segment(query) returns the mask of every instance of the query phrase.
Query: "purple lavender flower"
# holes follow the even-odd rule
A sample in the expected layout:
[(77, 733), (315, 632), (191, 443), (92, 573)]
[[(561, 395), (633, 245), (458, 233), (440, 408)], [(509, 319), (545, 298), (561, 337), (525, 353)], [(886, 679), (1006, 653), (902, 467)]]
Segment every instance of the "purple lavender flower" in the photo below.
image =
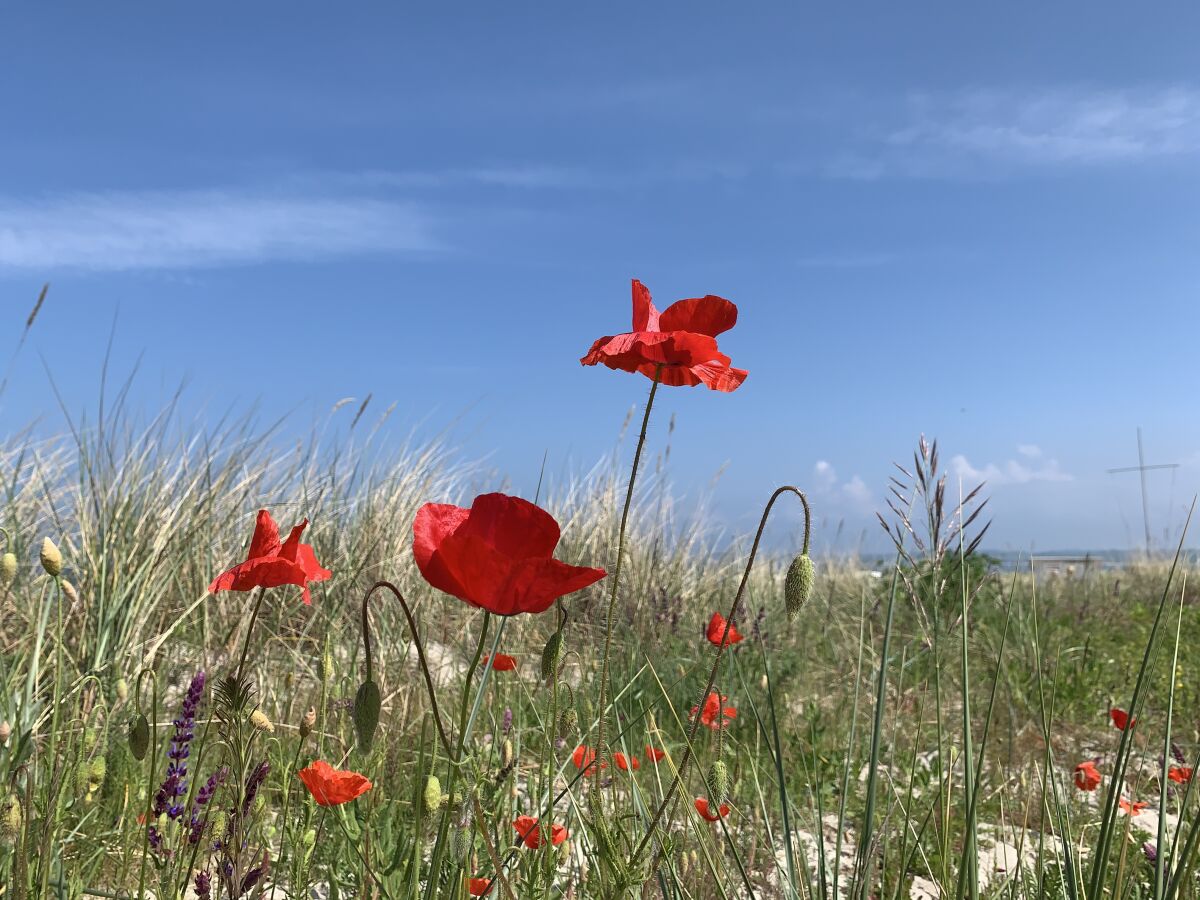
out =
[[(202, 669), (193, 678), (184, 699), (179, 717), (172, 721), (175, 728), (167, 754), (168, 762), (165, 778), (156, 792), (152, 809), (155, 820), (165, 813), (170, 820), (177, 820), (184, 814), (184, 807), (180, 799), (186, 796), (188, 789), (187, 777), (188, 773), (187, 763), (190, 753), (190, 744), (194, 737), (195, 717), (202, 698), (205, 681), (205, 673)], [(162, 843), (162, 835), (154, 826), (150, 826), (148, 833), (151, 846), (158, 850)]]
[(1170, 746), (1171, 753), (1175, 760), (1181, 765), (1186, 765), (1187, 760), (1182, 750), (1173, 740)]
[(228, 767), (223, 766), (212, 774), (205, 783), (198, 791), (194, 801), (189, 826), (190, 824), (189, 844), (198, 844), (204, 832), (205, 822), (202, 808), (209, 803), (219, 786), (225, 781), (229, 774)]
[(201, 871), (196, 874), (194, 882), (195, 894), (198, 900), (206, 900), (210, 897), (211, 883), (211, 877), (207, 871)]
[(1158, 852), (1156, 846), (1148, 841), (1143, 844), (1143, 852), (1148, 862), (1155, 863), (1158, 857)]
[(256, 798), (259, 789), (265, 780), (269, 770), (269, 762), (263, 761), (251, 774), (246, 783), (246, 791), (242, 809), (242, 816), (248, 815), (251, 806)]
[(512, 727), (513, 717), (513, 713), (511, 707), (506, 707), (503, 714), (502, 721), (502, 733), (506, 735), (509, 733)]

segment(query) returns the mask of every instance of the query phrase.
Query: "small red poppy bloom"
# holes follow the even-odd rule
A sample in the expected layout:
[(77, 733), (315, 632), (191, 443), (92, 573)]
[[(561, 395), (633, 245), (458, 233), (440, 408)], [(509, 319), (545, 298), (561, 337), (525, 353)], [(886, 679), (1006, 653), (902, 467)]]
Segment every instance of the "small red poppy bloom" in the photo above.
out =
[(512, 656), (500, 653), (497, 653), (493, 661), (489, 655), (485, 655), (482, 661), (483, 666), (487, 666), (490, 660), (492, 669), (498, 671), (514, 671), (517, 667), (516, 659)]
[(1088, 760), (1076, 765), (1074, 772), (1074, 781), (1077, 788), (1083, 791), (1093, 791), (1101, 784), (1102, 777), (1096, 766), (1095, 761)]
[(319, 805), (326, 807), (339, 805), (351, 801), (372, 788), (372, 783), (364, 776), (356, 772), (335, 769), (325, 761), (317, 760), (308, 767), (300, 770), (297, 775)]
[(660, 313), (654, 306), (648, 289), (635, 278), (632, 282), (633, 319), (631, 332), (599, 338), (581, 360), (582, 365), (603, 364), (612, 369), (641, 373), (653, 379), (657, 371), (660, 383), (673, 386), (692, 386), (703, 384), (714, 390), (732, 392), (742, 384), (748, 373), (730, 366), (730, 358), (719, 352), (716, 336), (732, 328), (737, 321), (737, 307), (728, 300), (712, 295), (678, 301)]
[(640, 767), (640, 760), (635, 756), (631, 756), (627, 758), (625, 754), (621, 752), (614, 752), (613, 757), (617, 768), (623, 771), (638, 770)]
[(647, 744), (644, 749), (647, 756), (651, 761), (656, 763), (662, 760), (666, 755), (664, 751)]
[(209, 592), (215, 594), (223, 590), (248, 591), (258, 587), (300, 586), (303, 590), (302, 597), (304, 604), (312, 603), (308, 583), (325, 581), (332, 573), (321, 567), (311, 546), (300, 542), (300, 538), (308, 523), (307, 519), (293, 527), (287, 539), (281, 544), (277, 525), (267, 510), (260, 510), (246, 560), (216, 577), (207, 588)]
[(737, 716), (737, 711), (735, 707), (722, 705), (728, 700), (727, 695), (720, 695), (715, 692), (710, 692), (707, 697), (702, 712), (698, 706), (693, 706), (690, 711), (691, 716), (696, 716), (699, 712), (701, 723), (713, 730), (718, 730), (729, 725), (729, 721)]
[(1136, 816), (1146, 809), (1148, 805), (1146, 802), (1133, 802), (1129, 801), (1124, 798), (1119, 798), (1119, 807), (1131, 816)]
[(1183, 784), (1190, 782), (1193, 772), (1192, 767), (1177, 766), (1173, 766), (1168, 769), (1168, 778), (1176, 783)]
[(468, 879), (468, 888), (470, 896), (485, 896), (491, 891), (493, 879), (481, 877), (477, 877)]
[[(521, 815), (513, 822), (513, 826), (524, 845), (532, 849), (538, 849), (541, 845), (544, 838), (544, 828), (538, 828), (538, 818), (525, 815)], [(565, 826), (558, 824), (552, 824), (550, 841), (553, 847), (563, 843), (568, 838), (569, 833)]]
[(422, 576), (435, 588), (498, 615), (544, 612), (557, 598), (589, 586), (607, 575), (604, 569), (570, 566), (552, 557), (560, 537), (559, 525), (550, 514), (524, 499), (496, 493), (477, 496), (469, 509), (447, 504), (426, 503), (415, 517), (413, 553)]
[(727, 646), (741, 642), (745, 637), (737, 631), (733, 624), (728, 622), (718, 611), (714, 613), (708, 624), (706, 634), (707, 640), (715, 646), (719, 646), (723, 643)]
[(1136, 726), (1137, 722), (1136, 718), (1130, 719), (1128, 713), (1121, 709), (1115, 707), (1110, 709), (1109, 713), (1111, 721), (1116, 729), (1124, 731), (1128, 727), (1132, 728)]
[(728, 803), (721, 803), (716, 814), (711, 812), (709, 800), (705, 797), (696, 797), (694, 803), (697, 812), (708, 822), (715, 822), (729, 814), (731, 808)]
[[(573, 763), (577, 769), (582, 769), (587, 768), (585, 775), (591, 776), (596, 774), (597, 770), (596, 766), (594, 765), (597, 754), (596, 750), (585, 745), (580, 745), (573, 751), (572, 758)], [(601, 762), (599, 768), (603, 769), (607, 767), (607, 762)]]

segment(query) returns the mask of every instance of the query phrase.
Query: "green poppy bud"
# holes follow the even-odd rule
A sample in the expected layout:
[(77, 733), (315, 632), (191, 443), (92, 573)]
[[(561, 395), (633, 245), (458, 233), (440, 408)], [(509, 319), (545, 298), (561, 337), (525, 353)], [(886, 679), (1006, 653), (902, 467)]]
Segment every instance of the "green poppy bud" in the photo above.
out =
[(541, 677), (544, 682), (551, 683), (557, 675), (562, 656), (563, 636), (561, 630), (553, 633), (545, 645), (541, 657)]
[(63, 563), (61, 552), (50, 538), (46, 536), (43, 540), (40, 551), (40, 561), (45, 571), (52, 577), (57, 577), (61, 575)]
[(442, 807), (443, 797), (440, 781), (436, 775), (431, 775), (427, 778), (422, 798), (425, 813), (431, 815)]
[(14, 843), (21, 830), (23, 819), (22, 808), (18, 797), (14, 793), (6, 798), (0, 811), (0, 836)]
[(131, 722), (128, 734), (128, 743), (133, 756), (140, 761), (144, 759), (149, 746), (150, 734), (149, 722), (144, 714), (139, 712)]
[(815, 573), (813, 561), (807, 554), (801, 554), (794, 559), (786, 575), (784, 589), (787, 612), (790, 619), (794, 620), (798, 615), (811, 596), (815, 578)]
[(11, 552), (5, 552), (0, 558), (0, 584), (7, 586), (13, 583), (16, 577), (18, 569), (18, 561), (16, 555)]
[(473, 846), (473, 833), (471, 828), (455, 828), (452, 834), (451, 849), (455, 859), (459, 861), (466, 861), (470, 856)]
[(727, 766), (722, 759), (717, 759), (711, 765), (707, 774), (706, 781), (710, 797), (710, 801), (718, 806), (728, 798), (729, 788), (729, 772)]
[(367, 680), (361, 685), (356, 695), (353, 710), (353, 719), (360, 749), (365, 752), (370, 748), (379, 721), (381, 706), (381, 696), (377, 684), (372, 680)]
[(578, 714), (574, 706), (572, 705), (566, 707), (560, 714), (557, 725), (559, 736), (565, 738), (572, 736), (576, 731), (578, 723)]
[(96, 746), (98, 739), (98, 734), (95, 728), (88, 727), (83, 730), (83, 745), (84, 753), (90, 753)]

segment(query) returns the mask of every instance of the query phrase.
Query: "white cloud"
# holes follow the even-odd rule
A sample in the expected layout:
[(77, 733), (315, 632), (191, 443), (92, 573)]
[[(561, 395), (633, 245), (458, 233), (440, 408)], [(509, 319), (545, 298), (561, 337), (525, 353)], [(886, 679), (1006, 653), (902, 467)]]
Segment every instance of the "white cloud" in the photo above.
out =
[(1072, 480), (1072, 476), (1062, 470), (1057, 461), (1053, 459), (1026, 463), (1013, 459), (1000, 463), (989, 463), (981, 467), (975, 467), (964, 455), (956, 455), (951, 460), (951, 468), (955, 474), (963, 479), (965, 488), (970, 489), (980, 482), (985, 482), (991, 486), (1007, 484), (1023, 484), (1033, 482), (1059, 482)]
[(330, 258), (360, 254), (438, 250), (427, 217), (414, 205), (357, 198), (245, 194), (229, 191), (179, 191), (175, 192), (114, 192), (61, 195), (36, 201), (18, 201), (0, 198), (0, 268), (31, 268), (43, 271), (59, 267), (107, 270), (189, 267)]
[(819, 460), (814, 467), (814, 479), (818, 487), (827, 490), (833, 487), (837, 481), (837, 477), (836, 472), (830, 463), (824, 460)]
[(842, 487), (842, 492), (851, 500), (863, 506), (869, 506), (873, 500), (873, 496), (870, 490), (866, 484), (859, 476), (855, 475), (847, 482)]
[(1035, 459), (1042, 456), (1042, 449), (1036, 445), (1030, 444), (1021, 444), (1017, 446), (1017, 453), (1031, 459)]
[(870, 512), (874, 507), (874, 498), (870, 489), (860, 476), (854, 475), (847, 481), (840, 481), (833, 466), (828, 461), (820, 460), (814, 466), (813, 474), (814, 484), (814, 493), (826, 497), (836, 505), (848, 505), (857, 512), (864, 513)]

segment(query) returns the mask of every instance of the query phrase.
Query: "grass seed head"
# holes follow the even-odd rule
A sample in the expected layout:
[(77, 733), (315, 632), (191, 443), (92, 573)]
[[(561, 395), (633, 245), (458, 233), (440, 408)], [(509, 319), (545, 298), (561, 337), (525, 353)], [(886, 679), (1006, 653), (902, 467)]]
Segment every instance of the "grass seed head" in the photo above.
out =
[(267, 733), (274, 733), (275, 727), (269, 718), (259, 709), (255, 709), (250, 715), (249, 720), (253, 727), (258, 730)]

